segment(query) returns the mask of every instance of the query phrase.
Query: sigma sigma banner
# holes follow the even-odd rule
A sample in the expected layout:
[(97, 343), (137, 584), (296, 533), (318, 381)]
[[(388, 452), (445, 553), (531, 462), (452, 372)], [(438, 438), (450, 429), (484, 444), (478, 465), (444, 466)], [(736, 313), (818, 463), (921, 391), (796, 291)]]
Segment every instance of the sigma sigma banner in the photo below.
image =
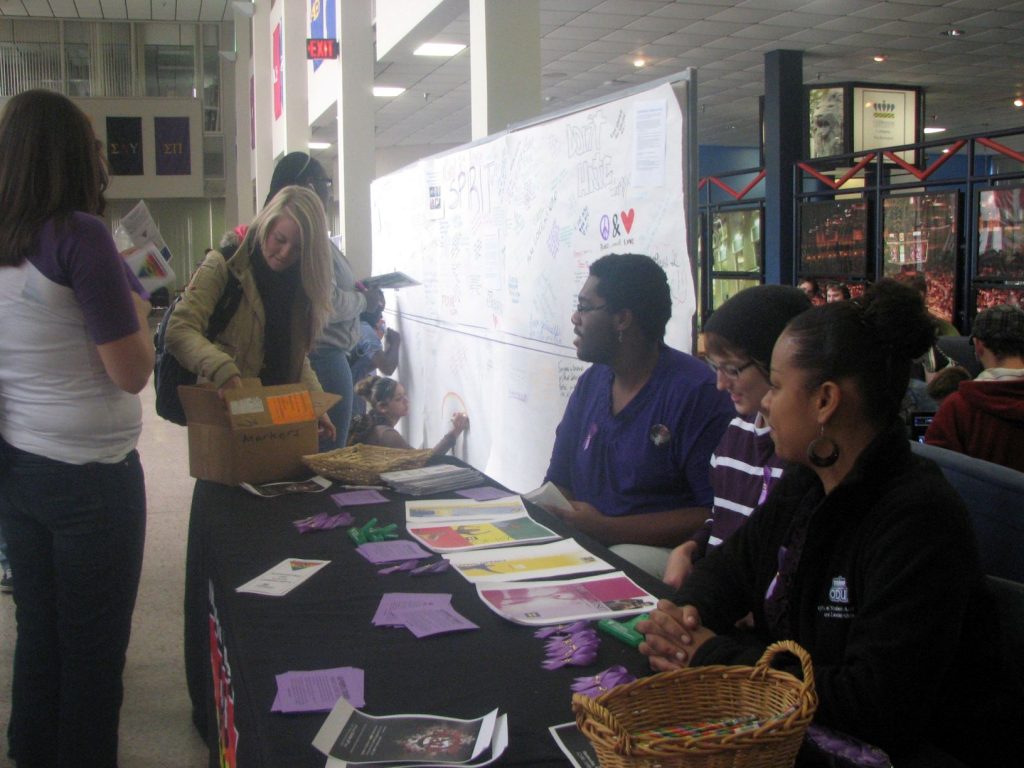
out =
[(510, 488), (524, 492), (541, 485), (564, 406), (585, 364), (576, 359), (571, 315), (591, 262), (610, 252), (634, 252), (652, 256), (667, 272), (673, 296), (673, 316), (665, 339), (671, 346), (689, 351), (696, 302), (687, 243), (684, 186), (689, 159), (684, 156), (688, 130), (683, 109), (689, 82), (676, 79), (585, 109), (511, 131), (415, 163), (372, 184), (373, 273), (401, 270), (423, 284), (388, 297), (388, 319), (404, 337), (398, 375), (411, 397), (410, 413), (399, 426), (414, 447), (431, 446), (447, 431), (451, 413), (465, 411), (471, 425), (456, 453)]

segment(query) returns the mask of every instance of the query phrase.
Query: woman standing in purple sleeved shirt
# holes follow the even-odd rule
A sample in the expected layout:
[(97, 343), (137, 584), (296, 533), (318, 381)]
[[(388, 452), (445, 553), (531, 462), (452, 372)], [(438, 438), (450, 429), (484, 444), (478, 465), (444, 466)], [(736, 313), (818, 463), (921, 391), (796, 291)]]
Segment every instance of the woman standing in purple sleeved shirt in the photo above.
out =
[(676, 547), (669, 556), (663, 580), (678, 589), (698, 559), (721, 544), (744, 523), (754, 508), (763, 502), (772, 486), (782, 475), (783, 460), (776, 456), (770, 430), (759, 410), (761, 401), (769, 388), (768, 366), (774, 344), (789, 320), (811, 307), (811, 302), (800, 289), (776, 285), (764, 285), (743, 290), (727, 301), (713, 313), (704, 327), (706, 360), (716, 373), (717, 388), (729, 393), (737, 415), (730, 423), (711, 457), (711, 482), (714, 492), (714, 502), (710, 517), (691, 539)]
[(123, 696), (122, 675), (142, 562), (145, 525), (145, 490), (142, 470), (135, 447), (141, 427), (141, 406), (137, 396), (153, 371), (154, 353), (147, 319), (149, 308), (143, 289), (120, 256), (102, 219), (107, 178), (98, 143), (86, 115), (64, 96), (37, 89), (12, 97), (0, 119), (0, 366), (0, 516), (14, 573), (17, 628), (8, 752), (18, 766), (116, 766), (119, 711)]

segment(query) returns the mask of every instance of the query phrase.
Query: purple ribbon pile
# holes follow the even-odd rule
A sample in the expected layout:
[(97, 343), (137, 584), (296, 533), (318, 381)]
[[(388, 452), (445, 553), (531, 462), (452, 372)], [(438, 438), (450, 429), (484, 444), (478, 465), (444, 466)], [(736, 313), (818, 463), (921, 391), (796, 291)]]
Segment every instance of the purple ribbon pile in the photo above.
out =
[(568, 665), (575, 666), (587, 666), (595, 660), (600, 640), (596, 631), (585, 621), (578, 621), (570, 624), (564, 624), (545, 627), (535, 632), (535, 636), (542, 639), (547, 639), (546, 648), (546, 659), (541, 666), (549, 671)]
[(576, 682), (571, 685), (572, 690), (592, 698), (596, 697), (619, 685), (635, 681), (636, 677), (620, 665), (615, 665), (595, 675), (576, 678)]
[(292, 521), (300, 533), (306, 533), (321, 530), (327, 530), (343, 526), (350, 526), (354, 524), (354, 519), (350, 512), (344, 512), (333, 515), (323, 512), (316, 515), (298, 520)]

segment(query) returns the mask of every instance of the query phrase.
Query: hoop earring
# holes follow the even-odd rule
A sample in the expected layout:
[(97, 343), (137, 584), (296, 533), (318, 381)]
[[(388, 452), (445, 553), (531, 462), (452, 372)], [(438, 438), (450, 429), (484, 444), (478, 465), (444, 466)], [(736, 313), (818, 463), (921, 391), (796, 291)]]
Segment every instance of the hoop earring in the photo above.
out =
[[(818, 437), (811, 441), (807, 448), (807, 457), (810, 463), (816, 467), (821, 468), (825, 468), (833, 466), (837, 461), (840, 455), (840, 450), (838, 444), (831, 438), (824, 435), (824, 424), (821, 424), (820, 433)], [(825, 455), (821, 455), (819, 450), (827, 447), (827, 443), (832, 445), (829, 453)]]

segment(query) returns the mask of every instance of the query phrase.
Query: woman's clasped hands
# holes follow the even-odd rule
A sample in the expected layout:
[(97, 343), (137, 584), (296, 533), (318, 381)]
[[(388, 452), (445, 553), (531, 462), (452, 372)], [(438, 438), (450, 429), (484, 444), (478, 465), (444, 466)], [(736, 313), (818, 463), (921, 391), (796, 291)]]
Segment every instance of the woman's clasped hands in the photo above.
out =
[(663, 599), (658, 602), (657, 608), (648, 619), (637, 623), (636, 629), (645, 635), (645, 640), (639, 645), (639, 651), (648, 656), (651, 667), (657, 671), (668, 671), (690, 666), (695, 653), (706, 641), (715, 636), (714, 632), (703, 626), (697, 608), (692, 605), (677, 606), (669, 600)]

